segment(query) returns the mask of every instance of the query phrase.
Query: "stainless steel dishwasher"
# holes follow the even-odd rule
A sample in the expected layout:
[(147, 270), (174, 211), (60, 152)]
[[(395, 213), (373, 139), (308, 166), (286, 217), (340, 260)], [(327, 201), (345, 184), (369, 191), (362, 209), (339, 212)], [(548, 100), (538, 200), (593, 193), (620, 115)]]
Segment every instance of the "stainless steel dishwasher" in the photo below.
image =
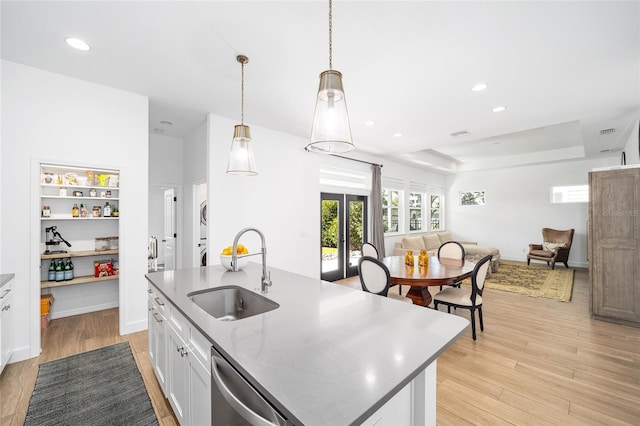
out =
[(212, 387), (211, 391), (212, 405), (212, 426), (286, 426), (290, 424), (231, 366), (212, 346), (212, 364), (211, 368), (212, 376)]

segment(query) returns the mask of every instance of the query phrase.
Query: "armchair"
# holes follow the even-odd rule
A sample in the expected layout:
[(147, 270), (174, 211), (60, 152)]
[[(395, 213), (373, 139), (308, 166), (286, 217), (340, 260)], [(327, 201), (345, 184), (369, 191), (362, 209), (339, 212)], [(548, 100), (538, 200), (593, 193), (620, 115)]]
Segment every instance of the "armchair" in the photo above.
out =
[(531, 259), (544, 261), (554, 269), (556, 262), (563, 262), (568, 269), (568, 260), (573, 237), (574, 235), (574, 229), (566, 230), (556, 230), (549, 228), (542, 228), (543, 240), (543, 244), (529, 244), (530, 250), (527, 256), (527, 264), (530, 265)]

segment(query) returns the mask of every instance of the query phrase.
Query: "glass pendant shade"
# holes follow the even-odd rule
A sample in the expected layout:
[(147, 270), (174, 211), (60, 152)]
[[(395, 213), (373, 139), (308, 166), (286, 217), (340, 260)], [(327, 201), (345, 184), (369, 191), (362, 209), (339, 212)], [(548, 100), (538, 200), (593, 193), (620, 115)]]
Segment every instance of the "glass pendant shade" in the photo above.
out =
[(255, 167), (255, 162), (252, 148), (250, 143), (251, 139), (249, 126), (242, 124), (235, 126), (234, 135), (228, 162), (227, 173), (229, 174), (251, 176), (257, 174)]
[(335, 153), (344, 153), (354, 149), (342, 81), (342, 74), (335, 70), (328, 70), (320, 73), (320, 82), (315, 109), (310, 142), (305, 149), (313, 152), (330, 154)]

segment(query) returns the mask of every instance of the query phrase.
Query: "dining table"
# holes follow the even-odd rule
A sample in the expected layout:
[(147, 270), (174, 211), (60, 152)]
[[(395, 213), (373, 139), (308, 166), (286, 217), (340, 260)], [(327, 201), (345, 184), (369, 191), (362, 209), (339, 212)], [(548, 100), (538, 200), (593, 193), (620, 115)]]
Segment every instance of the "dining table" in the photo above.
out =
[(431, 286), (437, 286), (452, 285), (465, 279), (471, 276), (476, 263), (474, 262), (456, 259), (442, 258), (435, 256), (429, 256), (429, 260), (425, 266), (420, 266), (418, 256), (414, 256), (414, 265), (411, 266), (406, 264), (405, 256), (390, 256), (382, 259), (382, 262), (389, 268), (391, 285), (406, 285), (411, 287), (406, 295), (417, 305), (427, 306), (432, 302), (432, 297), (428, 289)]

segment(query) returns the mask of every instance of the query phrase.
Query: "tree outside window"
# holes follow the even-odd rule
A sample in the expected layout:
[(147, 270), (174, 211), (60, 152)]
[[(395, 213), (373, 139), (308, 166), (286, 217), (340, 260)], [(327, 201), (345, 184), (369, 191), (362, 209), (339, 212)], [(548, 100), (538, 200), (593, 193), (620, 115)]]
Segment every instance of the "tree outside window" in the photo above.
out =
[(399, 207), (400, 194), (400, 190), (384, 189), (383, 187), (382, 194), (383, 220), (385, 234), (386, 232), (398, 232), (399, 228), (399, 217), (400, 205)]
[(423, 204), (423, 194), (419, 193), (409, 193), (409, 211), (410, 215), (409, 219), (410, 231), (418, 231), (422, 230)]
[(460, 204), (463, 206), (477, 205), (481, 205), (481, 206), (485, 205), (485, 191), (471, 191), (467, 192), (460, 192)]
[(430, 200), (430, 230), (441, 230), (441, 195), (431, 195)]

